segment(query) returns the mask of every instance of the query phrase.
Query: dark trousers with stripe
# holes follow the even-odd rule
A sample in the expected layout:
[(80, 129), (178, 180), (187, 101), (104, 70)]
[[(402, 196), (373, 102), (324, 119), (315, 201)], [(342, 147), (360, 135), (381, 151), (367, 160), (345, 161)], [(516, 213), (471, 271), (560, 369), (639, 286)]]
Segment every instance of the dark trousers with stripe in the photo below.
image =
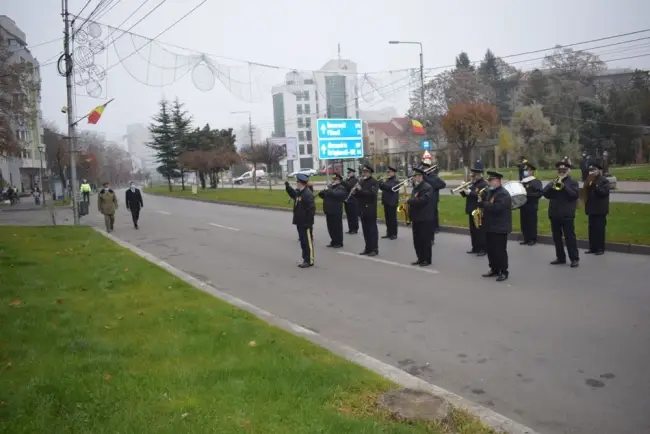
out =
[(313, 227), (311, 226), (297, 225), (297, 227), (302, 253), (303, 264), (304, 263), (314, 264), (313, 233)]

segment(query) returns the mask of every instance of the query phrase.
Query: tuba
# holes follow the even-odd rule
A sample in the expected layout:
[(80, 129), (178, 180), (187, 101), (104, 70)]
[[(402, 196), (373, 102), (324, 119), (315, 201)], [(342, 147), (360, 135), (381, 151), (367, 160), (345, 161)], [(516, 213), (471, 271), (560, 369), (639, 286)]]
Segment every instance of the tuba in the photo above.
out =
[(408, 204), (406, 203), (409, 198), (409, 192), (408, 194), (406, 183), (402, 184), (403, 191), (402, 200), (399, 205), (397, 209), (398, 213), (402, 214), (404, 219), (405, 225), (409, 226), (411, 222), (410, 219), (410, 215), (409, 211)]

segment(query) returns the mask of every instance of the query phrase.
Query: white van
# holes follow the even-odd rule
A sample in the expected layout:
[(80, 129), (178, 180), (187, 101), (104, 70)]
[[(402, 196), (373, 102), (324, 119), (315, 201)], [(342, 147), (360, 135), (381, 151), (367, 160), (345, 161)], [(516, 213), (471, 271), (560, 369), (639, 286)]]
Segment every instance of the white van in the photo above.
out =
[[(246, 182), (252, 182), (252, 175), (253, 171), (249, 171), (244, 173), (240, 176), (234, 179), (233, 178), (233, 183), (237, 185), (240, 185)], [(266, 175), (264, 170), (258, 170), (260, 169), (256, 170), (257, 180), (259, 182), (263, 181), (262, 180)]]

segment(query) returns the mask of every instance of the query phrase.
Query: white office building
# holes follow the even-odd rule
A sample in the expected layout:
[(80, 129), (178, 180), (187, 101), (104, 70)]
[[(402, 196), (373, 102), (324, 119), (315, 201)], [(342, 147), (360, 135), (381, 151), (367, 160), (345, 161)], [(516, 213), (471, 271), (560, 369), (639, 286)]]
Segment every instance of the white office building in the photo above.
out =
[(127, 144), (127, 149), (132, 158), (138, 162), (140, 167), (139, 168), (151, 171), (154, 171), (157, 166), (155, 158), (155, 151), (146, 145), (153, 139), (147, 125), (141, 124), (131, 124), (127, 126), (127, 133), (125, 137)]
[(308, 73), (293, 71), (287, 74), (284, 83), (273, 87), (274, 137), (295, 137), (297, 141), (297, 154), (294, 160), (283, 160), (281, 164), (288, 173), (300, 169), (324, 167), (325, 163), (318, 160), (316, 120), (320, 118), (357, 118), (359, 113), (357, 66), (354, 62), (342, 59), (328, 61), (320, 70)]
[(40, 66), (37, 60), (31, 53), (27, 47), (26, 35), (16, 24), (13, 20), (4, 15), (0, 15), (0, 33), (11, 54), (10, 62), (30, 63), (33, 67), (32, 72), (29, 78), (34, 85), (28, 90), (24, 96), (27, 102), (27, 109), (24, 116), (12, 120), (12, 128), (22, 147), (22, 151), (18, 154), (0, 158), (0, 186), (4, 183), (14, 185), (20, 192), (40, 185), (39, 174), (42, 160), (43, 169), (47, 169), (47, 161), (39, 149), (43, 142), (42, 138), (43, 132), (40, 99)]

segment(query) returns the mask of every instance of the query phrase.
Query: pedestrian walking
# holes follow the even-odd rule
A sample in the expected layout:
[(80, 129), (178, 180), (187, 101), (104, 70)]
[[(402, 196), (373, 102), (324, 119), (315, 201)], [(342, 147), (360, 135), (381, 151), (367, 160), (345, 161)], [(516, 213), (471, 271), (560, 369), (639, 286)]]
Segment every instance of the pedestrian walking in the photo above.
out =
[(140, 189), (136, 188), (132, 181), (129, 188), (126, 192), (125, 202), (127, 208), (131, 213), (133, 222), (135, 229), (139, 229), (138, 223), (140, 211), (143, 207), (143, 202), (142, 195)]
[(97, 202), (99, 212), (104, 215), (106, 229), (109, 233), (113, 231), (115, 219), (115, 213), (118, 208), (118, 201), (115, 192), (109, 188), (109, 183), (105, 182), (99, 193)]

